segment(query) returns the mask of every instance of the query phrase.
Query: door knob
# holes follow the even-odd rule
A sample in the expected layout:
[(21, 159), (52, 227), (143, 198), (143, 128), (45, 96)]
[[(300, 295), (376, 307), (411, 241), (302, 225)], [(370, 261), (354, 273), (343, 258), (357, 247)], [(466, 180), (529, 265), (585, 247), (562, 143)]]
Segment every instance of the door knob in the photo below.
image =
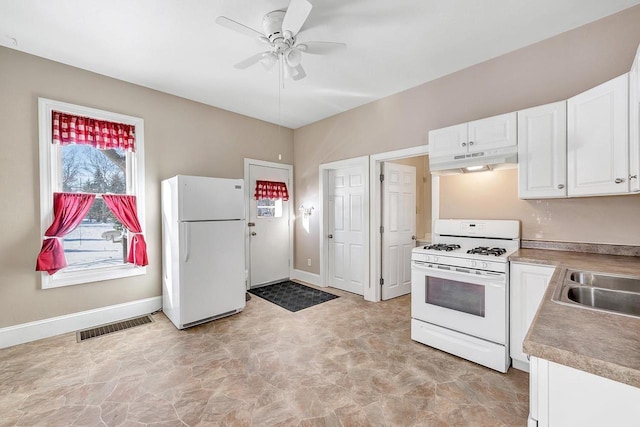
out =
[(251, 232), (251, 236), (255, 236), (258, 234), (255, 232)]
[(328, 236), (329, 239), (332, 239), (333, 237), (332, 233), (331, 235), (330, 233)]
[(558, 184), (557, 188), (559, 189), (563, 189), (565, 187), (564, 184)]
[(624, 179), (622, 178), (616, 178), (614, 182), (617, 184), (624, 182)]
[(417, 240), (417, 238), (414, 234), (412, 237), (412, 240)]

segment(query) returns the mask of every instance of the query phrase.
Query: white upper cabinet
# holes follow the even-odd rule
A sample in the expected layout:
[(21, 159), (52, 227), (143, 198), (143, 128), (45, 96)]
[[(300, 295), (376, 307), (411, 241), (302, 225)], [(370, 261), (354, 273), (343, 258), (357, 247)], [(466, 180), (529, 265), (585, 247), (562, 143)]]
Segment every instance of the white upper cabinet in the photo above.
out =
[(518, 184), (519, 198), (524, 199), (566, 197), (567, 193), (566, 184), (566, 174), (567, 160), (566, 155), (567, 145), (566, 122), (566, 101), (559, 102), (518, 111)]
[(488, 118), (435, 130), (429, 131), (429, 148), (431, 157), (437, 157), (471, 153), (517, 145), (517, 137), (516, 133), (517, 125), (515, 112)]
[(467, 145), (468, 139), (467, 124), (466, 123), (430, 131), (429, 134), (429, 151), (431, 156), (444, 156), (460, 154), (467, 154)]
[(505, 114), (475, 121), (468, 123), (468, 149), (470, 153), (512, 146), (517, 146), (517, 114), (513, 112)]
[(628, 103), (628, 90), (629, 74), (627, 73), (576, 96), (568, 100), (567, 108), (568, 150), (568, 196), (581, 196), (623, 194), (629, 192), (629, 169), (628, 120), (629, 116)]
[(629, 151), (630, 155), (629, 162), (629, 177), (630, 191), (635, 192), (640, 192), (640, 47), (639, 47), (630, 73), (629, 84), (629, 141), (630, 147)]

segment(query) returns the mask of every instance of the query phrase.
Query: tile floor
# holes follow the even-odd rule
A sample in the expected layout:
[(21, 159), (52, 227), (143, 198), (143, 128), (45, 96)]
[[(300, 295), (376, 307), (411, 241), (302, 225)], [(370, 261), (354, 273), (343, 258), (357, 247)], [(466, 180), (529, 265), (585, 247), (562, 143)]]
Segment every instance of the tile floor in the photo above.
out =
[(358, 296), (331, 290), (342, 297), (295, 313), (292, 313), (254, 296), (241, 314), (179, 332), (162, 313), (154, 316), (154, 323), (76, 344), (74, 333), (0, 350), (0, 426), (145, 426), (488, 426), (525, 425), (528, 409), (528, 375), (512, 369), (505, 375), (414, 342), (410, 340), (410, 296), (378, 304), (366, 303)]

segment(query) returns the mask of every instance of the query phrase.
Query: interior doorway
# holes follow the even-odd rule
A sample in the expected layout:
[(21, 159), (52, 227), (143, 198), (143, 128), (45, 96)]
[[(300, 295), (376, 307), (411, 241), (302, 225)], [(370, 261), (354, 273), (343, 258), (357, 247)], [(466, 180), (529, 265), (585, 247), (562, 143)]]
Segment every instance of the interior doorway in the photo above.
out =
[(369, 160), (367, 156), (319, 165), (319, 187), (322, 205), (319, 210), (320, 256), (320, 286), (328, 286), (363, 295), (370, 286), (369, 274)]
[[(370, 159), (371, 200), (370, 251), (371, 264), (370, 269), (371, 282), (379, 285), (373, 287), (367, 300), (378, 301), (396, 297), (410, 292), (410, 250), (417, 244), (425, 244), (431, 240), (431, 229), (433, 221), (438, 215), (438, 194), (439, 182), (436, 176), (432, 177), (428, 165), (428, 145), (373, 155)], [(416, 171), (415, 188), (415, 219), (414, 225), (415, 234), (409, 235), (407, 230), (392, 251), (388, 250), (394, 239), (385, 238), (384, 234), (388, 229), (380, 229), (394, 219), (388, 217), (394, 213), (387, 212), (385, 217), (385, 208), (383, 200), (384, 182), (379, 179), (384, 169), (385, 163), (415, 167)], [(416, 237), (410, 243), (406, 242), (407, 235)], [(388, 182), (386, 175), (384, 180)]]
[[(278, 282), (289, 279), (292, 273), (293, 245), (293, 236), (291, 222), (293, 215), (293, 166), (289, 165), (250, 159), (245, 159), (245, 213), (246, 223), (245, 242), (246, 278), (247, 289)], [(289, 196), (288, 201), (280, 198), (268, 198), (258, 199), (254, 197), (257, 181), (269, 181), (286, 185)]]

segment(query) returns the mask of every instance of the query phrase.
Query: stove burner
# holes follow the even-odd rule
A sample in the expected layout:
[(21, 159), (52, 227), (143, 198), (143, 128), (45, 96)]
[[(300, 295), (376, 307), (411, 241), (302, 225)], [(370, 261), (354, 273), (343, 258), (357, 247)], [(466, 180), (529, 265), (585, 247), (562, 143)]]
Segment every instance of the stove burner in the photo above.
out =
[(443, 251), (451, 251), (462, 248), (460, 247), (462, 246), (455, 244), (432, 244), (424, 247), (424, 249), (430, 250)]
[(494, 247), (495, 248), (483, 247), (477, 247), (467, 251), (468, 254), (491, 255), (495, 256), (499, 256), (504, 254), (506, 253), (506, 249), (502, 248)]

